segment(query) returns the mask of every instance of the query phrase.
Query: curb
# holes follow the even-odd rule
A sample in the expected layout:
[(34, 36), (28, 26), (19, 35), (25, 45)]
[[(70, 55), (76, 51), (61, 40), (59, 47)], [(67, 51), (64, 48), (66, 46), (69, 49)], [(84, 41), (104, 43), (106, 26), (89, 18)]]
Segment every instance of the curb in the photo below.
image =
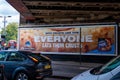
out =
[(93, 68), (99, 66), (104, 64), (96, 63), (88, 63), (84, 62), (78, 63), (80, 62), (67, 61), (52, 61), (52, 64), (59, 65), (74, 66), (81, 67)]

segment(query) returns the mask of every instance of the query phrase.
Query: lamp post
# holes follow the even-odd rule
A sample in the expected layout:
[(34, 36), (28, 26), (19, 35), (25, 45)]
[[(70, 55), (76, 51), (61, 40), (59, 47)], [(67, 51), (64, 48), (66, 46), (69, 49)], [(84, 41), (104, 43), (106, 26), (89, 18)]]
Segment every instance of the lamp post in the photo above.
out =
[(6, 34), (6, 21), (7, 23), (6, 18), (10, 17), (12, 16), (0, 16), (0, 17), (5, 19), (3, 19), (4, 27), (3, 34), (1, 36), (1, 41), (0, 45), (3, 47), (0, 47), (4, 50), (6, 47), (6, 42), (5, 38)]
[(0, 16), (0, 17), (5, 19), (3, 19), (4, 27), (3, 35), (6, 35), (6, 21), (7, 23), (6, 18), (8, 17), (12, 17), (10, 16)]

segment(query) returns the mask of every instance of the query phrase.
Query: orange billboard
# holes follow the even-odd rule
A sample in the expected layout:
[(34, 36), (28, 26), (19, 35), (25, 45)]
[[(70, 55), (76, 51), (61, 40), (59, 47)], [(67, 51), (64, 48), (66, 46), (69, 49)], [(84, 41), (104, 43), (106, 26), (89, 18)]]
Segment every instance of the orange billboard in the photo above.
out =
[(81, 28), (81, 53), (84, 54), (91, 54), (106, 55), (104, 54), (108, 55), (112, 55), (116, 54), (116, 27), (114, 26), (97, 26), (95, 27), (89, 27)]
[(20, 29), (20, 48), (18, 49), (31, 50), (46, 52), (80, 52), (79, 43), (80, 35), (79, 28), (36, 28), (34, 29)]
[(116, 26), (114, 25), (106, 25), (108, 26), (101, 25), (103, 26), (99, 25), (101, 26), (87, 26), (81, 27), (81, 26), (63, 27), (54, 27), (38, 28), (20, 28), (19, 31), (19, 49), (22, 50), (30, 50), (44, 52), (50, 52), (55, 53), (60, 52), (61, 54), (66, 53), (70, 53), (75, 54), (75, 53), (79, 54), (80, 53), (84, 55), (88, 54), (91, 55), (96, 54), (100, 55), (109, 54), (115, 55), (116, 53)]

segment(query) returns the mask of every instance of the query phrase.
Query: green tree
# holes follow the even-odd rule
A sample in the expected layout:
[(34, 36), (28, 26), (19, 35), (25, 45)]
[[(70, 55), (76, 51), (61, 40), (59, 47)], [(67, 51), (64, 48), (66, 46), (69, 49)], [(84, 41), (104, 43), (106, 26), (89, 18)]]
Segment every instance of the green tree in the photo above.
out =
[[(17, 36), (18, 30), (17, 32), (18, 27), (18, 23), (14, 22), (10, 23), (6, 26), (5, 32), (6, 34), (6, 41), (13, 40), (17, 40)], [(4, 29), (2, 29), (2, 33), (4, 33)]]

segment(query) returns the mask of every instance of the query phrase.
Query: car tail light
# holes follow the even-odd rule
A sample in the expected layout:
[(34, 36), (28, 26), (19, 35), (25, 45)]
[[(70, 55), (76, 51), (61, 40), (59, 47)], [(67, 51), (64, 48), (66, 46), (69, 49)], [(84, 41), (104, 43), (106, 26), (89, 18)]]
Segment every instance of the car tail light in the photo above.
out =
[(29, 56), (33, 61), (37, 63), (39, 61), (37, 59), (31, 56)]

